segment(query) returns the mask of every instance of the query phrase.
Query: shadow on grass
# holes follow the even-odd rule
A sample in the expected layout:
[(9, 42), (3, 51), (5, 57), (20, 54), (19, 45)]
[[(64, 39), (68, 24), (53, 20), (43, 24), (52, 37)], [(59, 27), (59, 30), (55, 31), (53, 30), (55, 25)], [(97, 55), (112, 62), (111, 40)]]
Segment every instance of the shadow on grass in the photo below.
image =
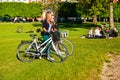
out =
[(65, 28), (72, 31), (77, 31), (79, 30), (74, 28), (79, 28), (90, 29), (92, 26), (93, 28), (97, 26), (98, 25), (94, 25), (91, 23), (84, 23), (80, 24), (70, 23), (60, 23), (58, 24), (59, 28), (64, 29)]
[[(80, 24), (70, 23), (58, 23), (58, 27), (61, 29), (66, 29), (72, 31), (77, 31), (79, 30), (74, 28), (79, 28), (90, 29), (92, 26), (93, 28), (97, 26), (98, 25), (94, 25), (91, 23), (84, 23)], [(33, 23), (33, 27), (38, 27), (38, 28), (42, 27), (42, 23), (41, 22), (39, 23)]]
[(38, 23), (34, 23), (32, 24), (34, 28), (35, 27), (41, 27), (42, 25), (42, 23), (40, 22)]

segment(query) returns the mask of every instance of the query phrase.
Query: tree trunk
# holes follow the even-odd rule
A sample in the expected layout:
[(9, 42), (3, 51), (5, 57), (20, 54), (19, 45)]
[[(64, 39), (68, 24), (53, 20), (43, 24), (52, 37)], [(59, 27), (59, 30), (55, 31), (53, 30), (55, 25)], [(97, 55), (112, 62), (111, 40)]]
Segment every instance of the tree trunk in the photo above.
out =
[(113, 1), (111, 0), (110, 3), (110, 28), (113, 29), (114, 28), (114, 24), (113, 11)]
[(93, 24), (96, 24), (97, 22), (97, 16), (95, 14), (93, 17)]

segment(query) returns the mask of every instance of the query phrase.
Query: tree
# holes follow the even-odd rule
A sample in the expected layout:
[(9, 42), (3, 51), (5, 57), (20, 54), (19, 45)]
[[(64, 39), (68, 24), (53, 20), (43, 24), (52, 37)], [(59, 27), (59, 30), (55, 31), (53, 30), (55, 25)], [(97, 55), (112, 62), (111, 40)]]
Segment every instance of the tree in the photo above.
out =
[(106, 0), (106, 1), (102, 3), (103, 8), (104, 6), (104, 11), (98, 16), (103, 18), (103, 22), (106, 22), (106, 20), (109, 16), (109, 0)]
[[(89, 10), (91, 5), (90, 3), (90, 0), (78, 0), (78, 4), (76, 5), (77, 10), (76, 10), (78, 14), (80, 15), (80, 18), (82, 16), (82, 17), (89, 17)], [(86, 22), (85, 20), (84, 21)], [(84, 18), (85, 19), (85, 18)]]
[(97, 22), (97, 16), (101, 14), (104, 10), (104, 9), (101, 3), (96, 3), (92, 4), (92, 6), (90, 10), (89, 8), (90, 13), (89, 13), (93, 18), (93, 24), (96, 24)]
[(119, 12), (120, 14), (120, 2), (118, 2), (114, 4), (114, 16), (117, 20), (118, 22), (120, 17), (120, 16)]
[(3, 17), (6, 15), (9, 15), (11, 17), (18, 17), (16, 16), (25, 17), (30, 17), (34, 18), (38, 16), (40, 16), (42, 8), (41, 10), (41, 4), (39, 3), (30, 3), (26, 4), (28, 3), (24, 3), (10, 2), (12, 3), (8, 2), (3, 2), (1, 3), (0, 4), (0, 16)]
[(77, 15), (76, 12), (77, 14), (76, 9), (76, 3), (64, 2), (62, 3), (60, 3), (59, 14), (60, 12), (59, 16), (62, 17), (63, 17), (67, 18), (68, 16), (71, 17), (75, 17)]
[[(108, 0), (83, 0), (85, 1), (82, 0), (77, 1), (79, 2), (77, 7), (77, 11), (78, 13), (85, 14), (84, 16), (92, 16), (93, 18), (93, 24), (96, 24), (97, 22), (97, 16), (101, 15), (104, 11), (105, 13), (105, 6), (104, 8), (103, 4), (108, 2)], [(106, 3), (105, 5), (107, 5)]]
[[(28, 4), (27, 5), (27, 11), (24, 12), (26, 12), (25, 16), (31, 17), (33, 22), (34, 22), (34, 18), (38, 16), (40, 16), (41, 12), (41, 5), (38, 3), (30, 3)], [(24, 13), (23, 14), (24, 16)]]
[(113, 13), (113, 0), (110, 0), (110, 28), (113, 29), (114, 27), (114, 19), (113, 16), (114, 18)]
[(118, 0), (110, 0), (110, 27), (112, 30), (115, 26), (114, 25), (114, 13), (116, 12), (113, 11), (114, 7), (114, 2), (116, 4)]

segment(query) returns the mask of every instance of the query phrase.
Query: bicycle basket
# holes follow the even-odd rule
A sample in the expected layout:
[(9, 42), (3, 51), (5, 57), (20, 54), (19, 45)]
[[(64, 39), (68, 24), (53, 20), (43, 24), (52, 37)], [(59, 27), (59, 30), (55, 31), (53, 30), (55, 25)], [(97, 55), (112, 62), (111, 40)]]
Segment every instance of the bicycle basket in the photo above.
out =
[(69, 31), (67, 30), (64, 30), (60, 31), (60, 36), (61, 38), (65, 38), (68, 37)]

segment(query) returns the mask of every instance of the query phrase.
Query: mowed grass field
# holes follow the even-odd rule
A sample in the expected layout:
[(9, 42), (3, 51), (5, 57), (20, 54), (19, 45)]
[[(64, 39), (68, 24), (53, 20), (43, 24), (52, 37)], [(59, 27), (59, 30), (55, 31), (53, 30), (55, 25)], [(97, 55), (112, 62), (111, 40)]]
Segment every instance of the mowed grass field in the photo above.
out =
[[(91, 26), (89, 26), (89, 23), (80, 25), (81, 24), (69, 24), (71, 23), (63, 24), (59, 24), (60, 29), (63, 30), (69, 30), (69, 36), (68, 38), (73, 42), (74, 46), (74, 50), (73, 54), (66, 59), (67, 60), (62, 63), (54, 63), (50, 62), (43, 58), (41, 60), (37, 59), (36, 59), (32, 62), (24, 63), (19, 61), (16, 57), (16, 55), (17, 47), (21, 40), (31, 40), (31, 36), (30, 38), (29, 35), (31, 33), (25, 33), (31, 30), (37, 31), (36, 30), (37, 28), (41, 28), (41, 25), (38, 23), (0, 23), (0, 80), (100, 80), (100, 75), (102, 67), (104, 61), (108, 60), (107, 54), (110, 52), (120, 52), (120, 37), (111, 39), (81, 39), (80, 36), (86, 34), (87, 34), (88, 30)], [(17, 33), (16, 34), (15, 29), (18, 26), (23, 26), (24, 30), (22, 33)], [(38, 36), (40, 36), (38, 32)]]

